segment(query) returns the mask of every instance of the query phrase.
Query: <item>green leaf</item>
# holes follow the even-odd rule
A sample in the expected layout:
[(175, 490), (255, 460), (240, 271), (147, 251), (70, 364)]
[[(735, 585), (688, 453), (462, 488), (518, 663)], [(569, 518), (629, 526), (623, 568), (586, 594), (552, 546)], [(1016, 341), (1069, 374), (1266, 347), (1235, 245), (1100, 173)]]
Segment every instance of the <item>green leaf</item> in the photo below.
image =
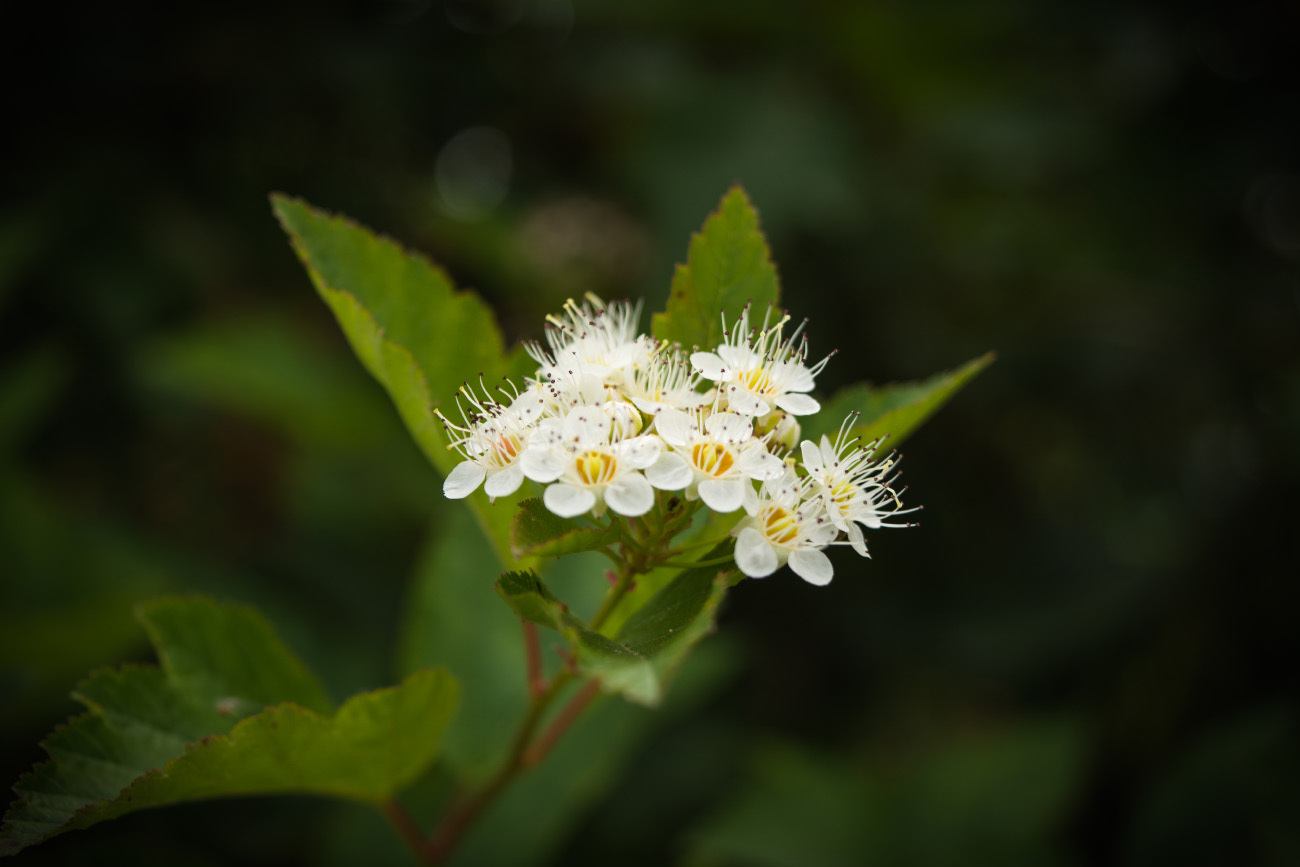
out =
[(573, 520), (559, 517), (546, 508), (539, 498), (530, 498), (521, 502), (510, 534), (511, 548), (516, 557), (557, 557), (562, 555), (596, 550), (615, 543), (619, 538), (616, 532), (588, 525), (584, 526)]
[[(273, 208), (323, 300), (330, 307), (362, 364), (387, 390), (412, 436), (436, 468), (445, 475), (460, 462), (456, 453), (448, 451), (446, 435), (433, 409), (450, 404), (449, 415), (455, 416), (453, 395), (466, 379), (479, 374), (490, 388), (503, 376), (530, 374), (532, 366), (522, 349), (507, 351), (499, 328), (489, 308), (473, 294), (455, 291), (446, 274), (426, 259), (343, 218), (320, 211), (300, 200), (278, 194), (272, 196)], [(513, 512), (506, 501), (493, 508), (480, 489), (469, 502), (504, 565), (513, 565), (508, 538)]]
[(723, 341), (722, 313), (729, 325), (739, 317), (744, 306), (751, 302), (758, 308), (778, 303), (780, 295), (778, 277), (765, 239), (760, 230), (757, 214), (742, 188), (736, 185), (723, 197), (718, 210), (706, 220), (701, 231), (691, 238), (687, 264), (677, 266), (665, 312), (654, 315), (652, 324), (654, 335), (663, 340), (676, 341), (686, 348), (713, 349)]
[(73, 695), (90, 709), (53, 733), (42, 744), (51, 757), (13, 787), (19, 798), (6, 814), (0, 833), (0, 853), (10, 854), (68, 830), (85, 827), (142, 808), (205, 798), (277, 792), (303, 792), (369, 800), (384, 798), (426, 769), (456, 702), (456, 684), (444, 672), (418, 672), (398, 687), (353, 697), (332, 717), (322, 688), (255, 611), (201, 600), (168, 600), (140, 607), (139, 616), (159, 656), (161, 668), (131, 666), (96, 672)]
[(818, 414), (809, 420), (803, 436), (816, 442), (822, 435), (834, 437), (844, 419), (852, 412), (859, 412), (859, 417), (851, 429), (850, 436), (859, 436), (864, 445), (883, 437), (882, 448), (896, 448), (917, 428), (978, 373), (994, 361), (995, 355), (991, 351), (952, 371), (937, 374), (925, 380), (911, 383), (898, 383), (877, 387), (862, 384), (844, 388), (823, 405)]
[(275, 702), (290, 701), (326, 713), (331, 704), (319, 682), (280, 640), (269, 623), (253, 609), (244, 606), (220, 604), (208, 599), (166, 599), (139, 605), (138, 616), (155, 649), (171, 689), (198, 707), (214, 707), (236, 720)]
[(531, 572), (506, 572), (497, 581), (497, 591), (518, 615), (525, 620), (556, 630), (568, 641), (582, 676), (598, 678), (606, 692), (623, 694), (628, 700), (656, 707), (663, 698), (666, 680), (674, 673), (691, 649), (715, 627), (716, 611), (730, 583), (730, 573), (712, 566), (682, 572), (630, 618), (614, 639), (589, 629)]
[(399, 685), (353, 696), (332, 717), (286, 702), (239, 722), (228, 735), (204, 737), (161, 769), (152, 770), (126, 788), (115, 800), (78, 814), (76, 828), (151, 806), (230, 796), (291, 793), (324, 795), (376, 803), (389, 797), (421, 775), (437, 755), (442, 735), (456, 706), (457, 684), (445, 670), (425, 670), (412, 674)]

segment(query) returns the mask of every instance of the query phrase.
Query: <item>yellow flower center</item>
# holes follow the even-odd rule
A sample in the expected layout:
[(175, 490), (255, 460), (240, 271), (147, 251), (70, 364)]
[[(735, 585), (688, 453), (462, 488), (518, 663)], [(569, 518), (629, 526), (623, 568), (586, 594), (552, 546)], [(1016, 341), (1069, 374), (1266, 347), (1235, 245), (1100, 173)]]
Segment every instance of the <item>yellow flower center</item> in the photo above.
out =
[(795, 540), (798, 536), (798, 524), (793, 514), (779, 506), (772, 506), (762, 511), (760, 519), (764, 533), (769, 539), (780, 545), (787, 545)]
[(772, 377), (766, 368), (761, 366), (741, 374), (739, 379), (749, 390), (757, 394), (770, 394), (774, 392)]
[(577, 458), (575, 462), (577, 475), (584, 485), (594, 485), (605, 484), (613, 478), (617, 467), (615, 458), (607, 453), (595, 451), (588, 451)]
[(834, 501), (842, 510), (849, 507), (858, 494), (858, 489), (846, 478), (832, 487), (831, 494)]
[(714, 443), (697, 443), (692, 448), (692, 457), (695, 467), (702, 472), (715, 477), (720, 477), (733, 467), (735, 463), (735, 459), (728, 447), (722, 444)]

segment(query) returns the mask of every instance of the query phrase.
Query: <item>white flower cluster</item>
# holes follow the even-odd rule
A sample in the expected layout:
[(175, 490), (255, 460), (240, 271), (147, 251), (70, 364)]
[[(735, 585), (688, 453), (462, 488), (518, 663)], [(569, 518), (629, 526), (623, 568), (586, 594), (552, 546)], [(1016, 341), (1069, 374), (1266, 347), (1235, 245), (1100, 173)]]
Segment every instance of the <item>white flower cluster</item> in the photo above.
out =
[(584, 303), (567, 302), (562, 315), (548, 317), (547, 346), (531, 345), (528, 351), (540, 367), (522, 390), (511, 384), (499, 391), (500, 401), (485, 389), (461, 389), (461, 425), (442, 418), (453, 447), (465, 458), (446, 478), (443, 490), (448, 498), (465, 498), (481, 485), (490, 499), (515, 493), (525, 478), (545, 485), (543, 503), (558, 516), (602, 515), (606, 509), (627, 517), (644, 516), (656, 506), (655, 490), (677, 491), (719, 513), (746, 512), (735, 528), (734, 562), (745, 575), (762, 578), (786, 564), (812, 584), (825, 585), (834, 574), (824, 548), (842, 542), (867, 557), (862, 529), (891, 526), (884, 518), (906, 513), (892, 485), (893, 460), (871, 461), (876, 442), (861, 446), (845, 434), (853, 418), (846, 420), (836, 441), (800, 442), (798, 417), (816, 413), (821, 407), (809, 394), (830, 356), (809, 366), (802, 325), (784, 337), (785, 315), (769, 326), (771, 309), (758, 330), (751, 329), (748, 306), (714, 351), (686, 352), (639, 333), (640, 304), (603, 302), (591, 295)]

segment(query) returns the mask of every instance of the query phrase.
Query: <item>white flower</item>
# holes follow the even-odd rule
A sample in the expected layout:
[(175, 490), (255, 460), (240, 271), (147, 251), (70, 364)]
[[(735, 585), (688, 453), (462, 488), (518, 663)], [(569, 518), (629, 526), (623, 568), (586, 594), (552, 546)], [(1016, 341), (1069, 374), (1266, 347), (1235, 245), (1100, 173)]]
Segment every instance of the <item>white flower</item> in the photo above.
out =
[[(460, 390), (458, 399), (464, 424), (456, 425), (435, 409), (436, 414), (446, 428), (450, 442), (448, 448), (457, 450), (464, 459), (444, 480), (443, 491), (445, 496), (454, 500), (466, 497), (482, 485), (490, 500), (514, 493), (521, 485), (524, 477), (519, 460), (527, 446), (534, 426), (548, 414), (548, 407), (536, 395), (516, 394), (509, 406), (495, 401), (485, 388), (481, 399), (466, 386)], [(469, 403), (469, 409), (460, 401), (461, 396)], [(510, 393), (503, 391), (504, 396), (511, 397)]]
[(769, 329), (767, 323), (772, 311), (765, 315), (762, 330), (755, 336), (749, 329), (749, 306), (745, 307), (740, 319), (727, 334), (724, 343), (713, 352), (694, 352), (690, 358), (692, 365), (704, 377), (717, 383), (731, 410), (749, 416), (764, 416), (775, 407), (794, 415), (808, 415), (818, 411), (821, 405), (806, 393), (814, 387), (816, 375), (824, 368), (830, 356), (810, 367), (806, 366), (807, 344), (802, 335), (802, 323), (788, 339), (783, 339), (782, 330), (789, 317), (784, 315)]
[(816, 484), (816, 493), (821, 500), (832, 523), (846, 534), (852, 547), (862, 556), (869, 556), (860, 525), (870, 528), (912, 526), (886, 523), (882, 519), (889, 516), (909, 513), (918, 509), (903, 509), (899, 494), (891, 486), (897, 475), (886, 478), (897, 463), (892, 458), (873, 463), (872, 456), (880, 441), (869, 443), (866, 447), (856, 446), (857, 440), (845, 441), (846, 433), (855, 417), (851, 416), (844, 422), (834, 444), (824, 435), (819, 446), (805, 439), (801, 444), (803, 465), (809, 476)]
[(751, 480), (764, 481), (780, 477), (784, 470), (783, 461), (768, 452), (764, 441), (753, 437), (751, 419), (729, 412), (720, 412), (704, 417), (700, 410), (690, 414), (674, 409), (665, 409), (654, 417), (655, 430), (672, 451), (662, 454), (646, 471), (646, 477), (653, 486), (665, 490), (686, 489), (687, 499), (701, 499), (711, 509), (720, 513), (729, 513), (757, 500)]
[(620, 390), (640, 411), (648, 415), (654, 415), (664, 409), (690, 410), (713, 403), (713, 395), (695, 391), (701, 377), (694, 372), (686, 359), (676, 347), (661, 347), (645, 366), (636, 368)]
[(589, 294), (581, 306), (571, 299), (566, 301), (563, 314), (548, 316), (546, 335), (549, 351), (534, 343), (527, 346), (528, 352), (540, 366), (539, 375), (545, 378), (555, 377), (559, 374), (596, 376), (606, 385), (619, 385), (627, 381), (633, 370), (648, 364), (655, 349), (655, 342), (650, 338), (639, 334), (640, 302), (617, 301), (606, 304), (595, 295)]
[(580, 405), (572, 408), (561, 418), (548, 418), (535, 430), (521, 461), (523, 472), (530, 479), (549, 484), (543, 495), (543, 502), (550, 511), (562, 517), (574, 517), (590, 511), (600, 515), (606, 506), (619, 514), (631, 517), (643, 515), (653, 507), (655, 493), (640, 471), (653, 464), (660, 454), (661, 444), (657, 437), (648, 435), (616, 440), (616, 422), (599, 406)]
[(739, 569), (749, 577), (765, 577), (787, 563), (796, 574), (814, 585), (827, 585), (833, 577), (833, 566), (823, 551), (838, 535), (838, 531), (826, 515), (822, 502), (811, 490), (813, 484), (810, 479), (800, 480), (788, 466), (780, 479), (764, 483), (754, 506), (747, 506), (748, 516), (739, 522), (733, 532), (736, 537), (734, 559)]

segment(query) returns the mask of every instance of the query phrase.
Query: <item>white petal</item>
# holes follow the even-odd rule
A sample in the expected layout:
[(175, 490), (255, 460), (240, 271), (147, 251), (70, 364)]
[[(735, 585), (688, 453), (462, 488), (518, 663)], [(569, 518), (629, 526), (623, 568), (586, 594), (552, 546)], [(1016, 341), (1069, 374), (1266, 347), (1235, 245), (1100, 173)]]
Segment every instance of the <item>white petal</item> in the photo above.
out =
[(849, 532), (849, 527), (854, 526), (851, 522), (847, 521), (839, 504), (834, 502), (828, 491), (823, 491), (823, 503), (825, 507), (825, 511), (832, 523), (837, 529), (845, 532)]
[(731, 412), (721, 412), (710, 416), (705, 422), (705, 428), (707, 433), (716, 440), (735, 443), (747, 441), (752, 436), (753, 426), (751, 419)]
[(596, 496), (592, 491), (563, 483), (558, 483), (548, 486), (543, 495), (543, 501), (548, 510), (561, 517), (575, 517), (589, 511), (596, 503)]
[(809, 471), (810, 475), (817, 477), (823, 469), (823, 456), (815, 444), (805, 439), (800, 445), (802, 454), (804, 467)]
[(661, 452), (661, 440), (655, 436), (646, 435), (629, 439), (617, 444), (616, 451), (618, 458), (632, 468), (640, 470), (648, 467), (655, 463)]
[(653, 401), (646, 397), (633, 396), (630, 399), (634, 406), (644, 414), (653, 416), (668, 408), (667, 404), (657, 401)]
[(725, 344), (717, 348), (717, 354), (732, 371), (743, 372), (758, 366), (762, 359), (757, 353), (747, 347)]
[(752, 479), (763, 481), (779, 478), (784, 472), (785, 462), (760, 447), (748, 451), (742, 455), (738, 465), (740, 472)]
[(584, 443), (599, 443), (608, 442), (610, 429), (612, 425), (609, 417), (599, 406), (579, 405), (570, 410), (564, 420), (564, 434), (567, 439), (576, 439)]
[(745, 485), (744, 492), (743, 505), (747, 514), (754, 515), (758, 510), (759, 502), (757, 493), (752, 485)]
[(665, 442), (673, 446), (683, 447), (690, 444), (694, 440), (696, 433), (690, 416), (680, 410), (672, 409), (666, 409), (654, 417), (655, 429)]
[(748, 416), (762, 416), (771, 410), (770, 406), (764, 401), (746, 389), (731, 385), (727, 390), (728, 407), (738, 413)]
[(628, 473), (616, 479), (606, 487), (604, 495), (606, 504), (615, 512), (630, 517), (635, 517), (646, 514), (653, 506), (655, 498), (653, 489), (647, 480), (639, 473)]
[(788, 378), (787, 391), (804, 392), (812, 390), (815, 384), (814, 378), (810, 370), (805, 366), (787, 362), (782, 371), (783, 376)]
[(654, 464), (645, 470), (645, 476), (651, 485), (662, 490), (679, 490), (687, 486), (694, 479), (694, 474), (687, 462), (680, 456), (674, 453), (667, 452), (661, 454)]
[(523, 474), (530, 479), (544, 483), (552, 482), (562, 474), (565, 466), (564, 460), (557, 454), (543, 447), (526, 449), (519, 460)]
[(833, 576), (833, 567), (829, 559), (820, 549), (799, 549), (790, 554), (788, 564), (794, 572), (809, 583), (819, 586), (824, 586), (830, 583)]
[(705, 378), (716, 381), (723, 378), (728, 367), (720, 356), (712, 352), (694, 352), (690, 357), (691, 366)]
[(824, 466), (833, 466), (838, 460), (838, 456), (828, 436), (823, 435), (820, 442), (820, 449), (824, 462)]
[(735, 546), (734, 557), (737, 566), (746, 576), (758, 578), (772, 574), (780, 566), (776, 554), (772, 547), (758, 531), (751, 527), (747, 527), (738, 534)]
[(869, 557), (864, 538), (861, 528), (856, 523), (848, 522), (846, 531), (848, 538), (853, 549), (860, 555), (865, 557)]
[(820, 403), (810, 396), (805, 394), (791, 392), (778, 397), (775, 402), (778, 407), (794, 415), (809, 415), (817, 413), (820, 409)]
[(445, 497), (452, 499), (460, 499), (467, 496), (477, 489), (484, 479), (486, 472), (483, 467), (471, 461), (464, 461), (456, 466), (444, 481), (443, 490)]
[(715, 479), (705, 479), (699, 483), (699, 496), (710, 509), (723, 514), (735, 511), (742, 507), (744, 495), (744, 487), (749, 486), (749, 481), (742, 479), (721, 480)]
[(491, 498), (506, 496), (514, 493), (521, 486), (524, 476), (518, 461), (505, 468), (488, 475), (484, 489), (486, 494)]

